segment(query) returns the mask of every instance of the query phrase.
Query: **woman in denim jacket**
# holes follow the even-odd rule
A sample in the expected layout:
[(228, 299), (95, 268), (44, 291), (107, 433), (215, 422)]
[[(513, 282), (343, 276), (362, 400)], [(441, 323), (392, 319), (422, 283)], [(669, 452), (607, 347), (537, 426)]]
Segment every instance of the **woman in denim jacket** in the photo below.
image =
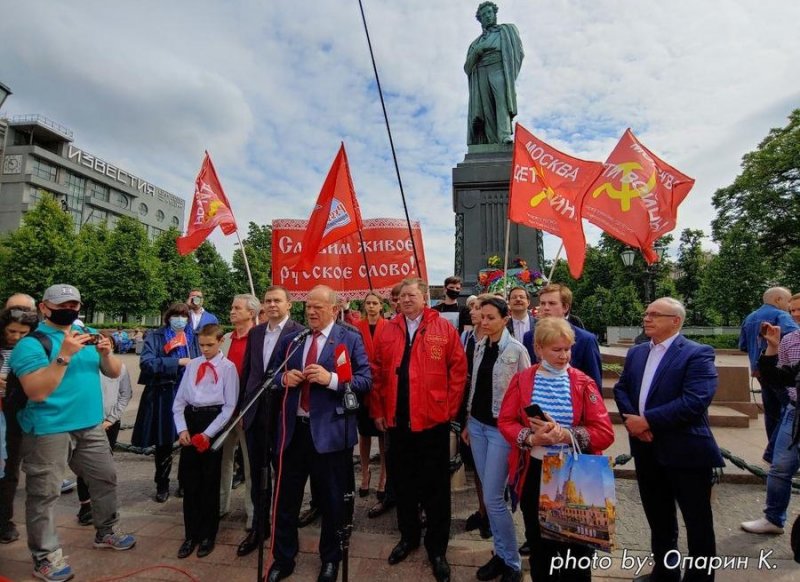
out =
[(491, 580), (500, 576), (503, 582), (516, 582), (522, 579), (521, 564), (512, 516), (503, 496), (507, 480), (510, 446), (497, 429), (497, 419), (505, 393), (514, 375), (530, 366), (529, 355), (523, 345), (513, 338), (506, 328), (510, 315), (507, 303), (497, 296), (481, 300), (481, 325), (483, 336), (476, 346), (474, 355), (470, 390), (467, 401), (468, 421), (463, 437), (471, 446), (477, 473), (483, 485), (483, 496), (492, 530), (495, 554), (489, 561), (477, 571), (477, 580)]

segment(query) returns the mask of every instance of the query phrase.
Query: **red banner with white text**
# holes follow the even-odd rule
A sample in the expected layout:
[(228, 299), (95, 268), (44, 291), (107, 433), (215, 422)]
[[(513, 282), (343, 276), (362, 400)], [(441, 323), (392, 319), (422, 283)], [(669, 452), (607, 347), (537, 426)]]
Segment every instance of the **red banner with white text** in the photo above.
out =
[(308, 225), (308, 220), (290, 219), (277, 219), (272, 222), (272, 283), (284, 286), (292, 295), (293, 299), (303, 301), (315, 285), (327, 285), (339, 293), (340, 297), (350, 300), (363, 298), (370, 289), (367, 278), (367, 266), (371, 278), (373, 290), (382, 296), (388, 296), (391, 288), (405, 278), (420, 277), (427, 281), (427, 276), (420, 223), (412, 220), (412, 230), (417, 253), (420, 261), (419, 272), (416, 268), (413, 249), (405, 219), (363, 219), (362, 235), (368, 265), (366, 265), (358, 233), (347, 236), (321, 250), (307, 269), (296, 270), (295, 264), (302, 251), (302, 240)]

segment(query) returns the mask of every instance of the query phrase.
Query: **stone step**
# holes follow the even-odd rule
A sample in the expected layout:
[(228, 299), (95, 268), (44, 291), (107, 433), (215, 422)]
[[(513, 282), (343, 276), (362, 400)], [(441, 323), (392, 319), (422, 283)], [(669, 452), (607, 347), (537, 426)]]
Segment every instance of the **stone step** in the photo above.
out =
[[(710, 426), (715, 427), (744, 428), (749, 428), (750, 417), (746, 414), (742, 413), (727, 406), (712, 404), (709, 408), (708, 413)], [(617, 405), (613, 398), (604, 398), (605, 403), (613, 424), (622, 424), (622, 419), (619, 413)]]

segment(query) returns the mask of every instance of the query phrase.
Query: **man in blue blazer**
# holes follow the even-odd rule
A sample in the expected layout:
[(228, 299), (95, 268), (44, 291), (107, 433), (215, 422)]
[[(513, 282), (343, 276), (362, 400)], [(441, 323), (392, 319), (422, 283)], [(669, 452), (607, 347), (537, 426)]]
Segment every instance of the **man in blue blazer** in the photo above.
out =
[[(716, 556), (716, 550), (710, 497), (715, 468), (725, 465), (710, 429), (707, 412), (717, 388), (717, 375), (712, 347), (690, 341), (679, 333), (685, 318), (685, 309), (679, 301), (665, 296), (651, 303), (644, 314), (644, 330), (651, 341), (631, 348), (627, 355), (621, 376), (614, 389), (615, 400), (628, 430), (642, 504), (651, 529), (651, 543), (654, 567), (647, 581), (680, 581), (679, 554), (670, 550), (677, 550), (678, 530), (676, 503), (680, 508), (687, 530), (689, 556), (693, 558)], [(713, 580), (715, 575), (703, 569), (687, 569), (683, 580), (689, 582)]]
[(321, 532), (319, 548), (322, 565), (317, 582), (333, 582), (337, 579), (339, 566), (342, 557), (337, 533), (346, 520), (345, 493), (354, 493), (352, 450), (357, 441), (357, 418), (345, 412), (343, 401), (345, 386), (339, 380), (334, 359), (335, 349), (341, 345), (347, 349), (352, 367), (351, 389), (361, 396), (369, 391), (372, 383), (369, 364), (360, 334), (334, 322), (338, 297), (330, 287), (317, 286), (309, 293), (306, 303), (306, 315), (311, 334), (295, 343), (303, 334), (288, 335), (275, 349), (282, 354), (297, 348), (285, 367), (276, 374), (276, 385), (284, 388), (277, 425), (276, 444), (279, 481), (276, 493), (276, 525), (273, 546), (274, 562), (268, 574), (267, 582), (277, 582), (293, 573), (298, 549), (297, 523), (306, 481), (310, 477), (320, 495), (318, 501), (322, 515)]
[[(595, 335), (569, 322), (575, 334), (575, 343), (572, 348), (571, 353), (570, 365), (582, 371), (596, 382), (598, 389), (602, 390), (602, 364), (598, 341)], [(539, 291), (538, 317), (552, 317), (567, 318), (572, 304), (572, 291), (567, 287), (560, 284), (549, 284)], [(527, 348), (532, 363), (538, 362), (533, 347), (534, 324), (524, 337), (522, 343)]]
[[(253, 399), (270, 373), (274, 372), (286, 356), (274, 348), (285, 336), (297, 334), (305, 327), (290, 319), (291, 299), (286, 289), (278, 285), (267, 288), (262, 305), (268, 318), (266, 323), (255, 326), (248, 335), (240, 384), (241, 390), (239, 406), (243, 407)], [(267, 499), (266, 513), (258, 512), (257, 496), (260, 490), (262, 469), (270, 466), (272, 446), (271, 439), (278, 407), (277, 390), (267, 390), (242, 418), (250, 463), (251, 479), (250, 495), (255, 510), (252, 526), (247, 536), (237, 548), (237, 555), (242, 556), (249, 554), (258, 547), (259, 532), (263, 530), (265, 536), (269, 536), (269, 500), (271, 496), (271, 480), (268, 476), (265, 494)]]
[(509, 291), (508, 304), (511, 314), (506, 326), (509, 332), (517, 341), (522, 342), (526, 333), (533, 331), (535, 324), (535, 319), (530, 313), (530, 297), (527, 290), (522, 287), (514, 287)]
[(202, 290), (196, 288), (191, 290), (187, 302), (190, 312), (190, 320), (193, 331), (197, 331), (207, 324), (218, 324), (218, 318), (212, 313), (207, 311), (203, 308), (204, 298)]

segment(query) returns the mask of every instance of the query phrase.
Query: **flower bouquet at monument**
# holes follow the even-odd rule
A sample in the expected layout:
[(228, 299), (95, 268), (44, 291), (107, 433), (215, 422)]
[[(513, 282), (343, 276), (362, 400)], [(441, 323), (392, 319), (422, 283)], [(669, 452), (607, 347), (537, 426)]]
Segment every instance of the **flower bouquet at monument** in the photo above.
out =
[(538, 271), (532, 271), (528, 268), (527, 263), (524, 259), (517, 257), (512, 262), (512, 266), (506, 271), (502, 270), (500, 257), (496, 255), (488, 258), (488, 267), (480, 270), (478, 276), (478, 293), (502, 293), (515, 287), (525, 288), (531, 295), (535, 294), (545, 283), (544, 276)]

